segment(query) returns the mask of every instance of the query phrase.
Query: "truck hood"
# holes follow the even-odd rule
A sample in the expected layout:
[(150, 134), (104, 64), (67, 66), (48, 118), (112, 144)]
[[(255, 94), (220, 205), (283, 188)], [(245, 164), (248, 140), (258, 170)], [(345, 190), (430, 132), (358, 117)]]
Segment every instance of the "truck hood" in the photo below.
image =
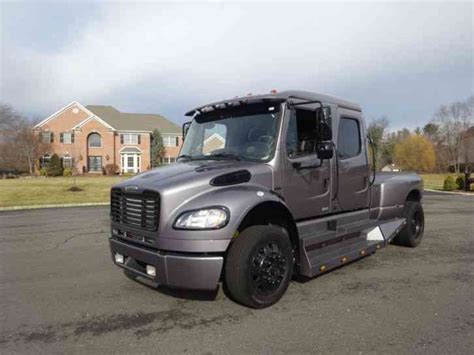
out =
[(184, 162), (179, 162), (169, 165), (156, 168), (152, 170), (137, 175), (114, 186), (120, 188), (128, 186), (135, 186), (141, 189), (149, 189), (164, 193), (169, 190), (184, 189), (189, 189), (194, 190), (198, 186), (212, 188), (209, 183), (212, 178), (225, 174), (241, 170), (245, 170), (249, 171), (251, 175), (251, 179), (249, 183), (261, 185), (269, 189), (273, 189), (273, 170), (269, 165), (258, 163), (235, 161), (186, 161)]

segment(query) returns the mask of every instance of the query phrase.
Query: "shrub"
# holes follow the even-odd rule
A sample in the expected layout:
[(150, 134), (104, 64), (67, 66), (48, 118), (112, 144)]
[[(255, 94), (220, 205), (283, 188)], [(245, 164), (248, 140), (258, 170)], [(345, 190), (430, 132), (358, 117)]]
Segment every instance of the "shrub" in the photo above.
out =
[(63, 174), (63, 168), (61, 162), (61, 160), (57, 154), (53, 154), (48, 165), (47, 170), (48, 176), (62, 176)]
[(67, 168), (63, 170), (63, 176), (66, 177), (72, 176), (72, 169)]
[(443, 186), (443, 190), (450, 191), (452, 191), (456, 189), (457, 187), (456, 183), (453, 177), (449, 175), (445, 178)]
[(39, 175), (42, 176), (47, 176), (47, 169), (45, 168), (41, 168), (39, 171)]
[(107, 175), (114, 175), (118, 174), (118, 170), (119, 170), (117, 165), (115, 164), (107, 164), (105, 167), (105, 171)]
[(465, 179), (464, 181), (464, 176), (458, 176), (456, 179), (456, 184), (458, 189), (463, 190), (464, 190), (465, 183), (464, 185), (464, 183)]

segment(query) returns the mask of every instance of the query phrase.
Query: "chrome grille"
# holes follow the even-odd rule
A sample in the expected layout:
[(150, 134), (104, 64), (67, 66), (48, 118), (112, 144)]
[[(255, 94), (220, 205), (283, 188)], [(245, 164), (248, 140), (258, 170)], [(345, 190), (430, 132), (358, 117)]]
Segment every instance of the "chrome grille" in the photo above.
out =
[(111, 192), (111, 217), (113, 222), (132, 227), (149, 231), (156, 231), (158, 227), (160, 201), (159, 194), (153, 191), (149, 191), (147, 190), (141, 193), (125, 193), (118, 189), (113, 189)]

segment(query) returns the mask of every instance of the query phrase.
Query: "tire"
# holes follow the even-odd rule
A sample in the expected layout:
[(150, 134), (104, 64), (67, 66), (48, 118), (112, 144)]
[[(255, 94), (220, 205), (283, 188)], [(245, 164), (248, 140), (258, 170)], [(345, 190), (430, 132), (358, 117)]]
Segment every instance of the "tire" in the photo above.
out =
[(293, 273), (293, 266), (294, 262), (293, 251), (289, 236), (286, 230), (280, 227), (272, 226), (251, 226), (243, 231), (232, 244), (226, 259), (224, 274), (224, 282), (230, 297), (235, 301), (243, 305), (253, 308), (266, 308), (278, 302), (287, 289)]
[(394, 244), (409, 247), (416, 247), (420, 244), (423, 237), (424, 229), (424, 214), (422, 206), (420, 202), (412, 201), (406, 201), (404, 208), (404, 215), (406, 219), (406, 224), (404, 227), (394, 239)]

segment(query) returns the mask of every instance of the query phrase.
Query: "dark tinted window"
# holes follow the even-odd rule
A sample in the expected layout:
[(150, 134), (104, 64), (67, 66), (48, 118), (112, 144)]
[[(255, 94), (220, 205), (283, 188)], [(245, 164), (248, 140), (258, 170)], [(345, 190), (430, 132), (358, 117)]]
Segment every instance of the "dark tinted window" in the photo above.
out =
[(292, 111), (290, 118), (286, 140), (287, 152), (289, 157), (292, 158), (315, 153), (317, 141), (317, 123), (314, 111), (297, 109)]
[(345, 158), (352, 157), (358, 155), (361, 149), (360, 130), (358, 121), (354, 119), (346, 118), (342, 117), (340, 120), (338, 134), (338, 153), (341, 158)]

